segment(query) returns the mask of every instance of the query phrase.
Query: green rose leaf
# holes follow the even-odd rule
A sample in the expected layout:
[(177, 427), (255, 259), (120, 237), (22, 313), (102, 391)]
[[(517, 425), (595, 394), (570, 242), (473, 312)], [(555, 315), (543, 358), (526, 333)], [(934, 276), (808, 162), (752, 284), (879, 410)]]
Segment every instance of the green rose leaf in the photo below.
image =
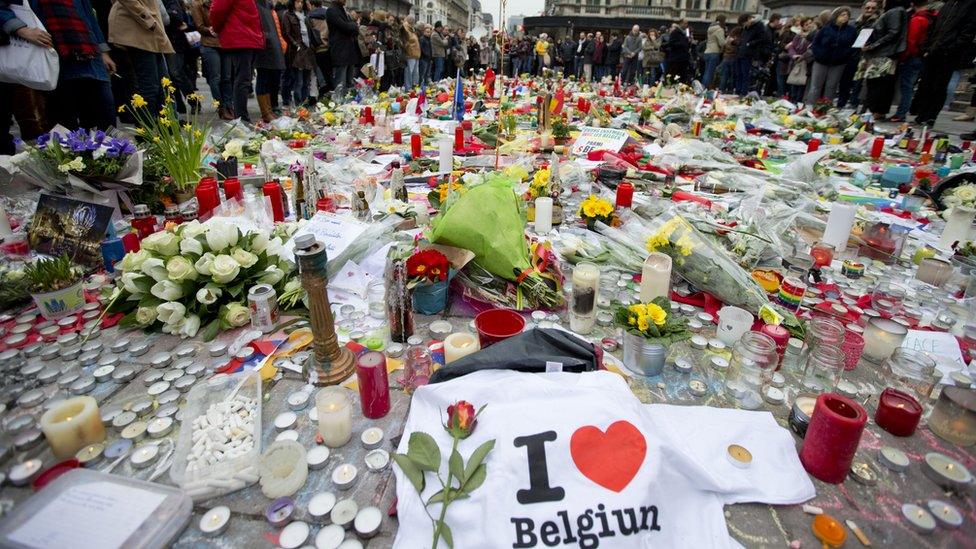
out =
[(425, 482), (423, 471), (419, 470), (410, 457), (404, 454), (394, 453), (393, 456), (394, 460), (410, 481), (419, 494), (423, 491)]
[(461, 490), (464, 492), (469, 494), (482, 485), (486, 479), (487, 473), (487, 469), (485, 464), (480, 464), (475, 469), (471, 475), (463, 484)]
[(408, 458), (422, 470), (430, 471), (435, 473), (439, 470), (441, 458), (440, 451), (433, 437), (429, 434), (417, 431), (411, 434), (408, 443)]
[(470, 456), (470, 457), (462, 478), (464, 482), (468, 481), (477, 469), (482, 463), (487, 455), (493, 448), (495, 444), (495, 440), (490, 440), (480, 445)]
[(457, 449), (454, 449), (449, 459), (449, 471), (453, 477), (459, 479), (459, 483), (463, 479), (464, 469), (464, 464), (463, 459)]

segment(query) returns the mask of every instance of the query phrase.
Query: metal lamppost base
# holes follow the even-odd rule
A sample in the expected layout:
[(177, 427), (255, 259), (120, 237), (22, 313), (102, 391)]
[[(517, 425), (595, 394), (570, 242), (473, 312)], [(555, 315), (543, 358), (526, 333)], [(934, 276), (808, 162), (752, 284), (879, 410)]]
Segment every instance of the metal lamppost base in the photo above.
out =
[(305, 364), (306, 371), (310, 373), (315, 371), (316, 377), (314, 384), (317, 386), (324, 386), (335, 385), (343, 381), (352, 375), (355, 369), (355, 363), (353, 353), (347, 347), (340, 347), (337, 360), (331, 362), (321, 362), (317, 360), (314, 353), (310, 355)]

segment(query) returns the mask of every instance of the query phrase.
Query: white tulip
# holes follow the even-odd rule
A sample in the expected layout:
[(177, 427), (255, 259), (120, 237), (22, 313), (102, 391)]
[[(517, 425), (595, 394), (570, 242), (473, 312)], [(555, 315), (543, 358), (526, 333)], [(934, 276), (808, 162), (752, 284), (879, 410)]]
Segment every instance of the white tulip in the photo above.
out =
[(159, 305), (156, 308), (158, 316), (158, 320), (166, 324), (172, 323), (184, 317), (186, 312), (186, 309), (184, 305), (178, 302), (167, 302)]
[(194, 266), (198, 273), (205, 276), (211, 276), (211, 267), (215, 258), (214, 254), (207, 252), (196, 261)]
[(153, 285), (149, 292), (156, 297), (168, 301), (173, 301), (183, 297), (183, 290), (181, 285), (175, 282), (168, 280), (162, 280)]
[(165, 267), (164, 262), (162, 259), (152, 257), (145, 260), (141, 267), (142, 272), (150, 276), (157, 282), (168, 279), (168, 273)]
[(196, 296), (197, 301), (205, 305), (209, 305), (215, 302), (222, 294), (222, 289), (215, 284), (210, 283), (197, 291)]
[(268, 267), (260, 277), (258, 281), (265, 284), (274, 285), (278, 283), (285, 275), (284, 271), (276, 266), (273, 265)]
[(255, 232), (251, 242), (251, 246), (250, 247), (253, 252), (259, 254), (265, 250), (267, 246), (269, 241), (269, 237), (268, 233), (261, 231)]
[(154, 233), (141, 240), (139, 247), (166, 257), (172, 256), (177, 254), (179, 250), (180, 238), (173, 233), (168, 231), (163, 231)]
[(181, 328), (180, 333), (184, 338), (190, 338), (195, 337), (200, 327), (201, 321), (200, 316), (193, 314), (187, 316), (185, 322)]
[(212, 251), (217, 252), (236, 245), (239, 236), (237, 227), (224, 221), (216, 220), (211, 220), (205, 223), (207, 229), (205, 234), (208, 245)]
[(283, 244), (281, 238), (275, 237), (276, 238), (270, 239), (265, 249), (266, 254), (270, 258), (276, 257), (280, 257), (284, 254), (283, 248)]
[(192, 220), (181, 225), (181, 234), (184, 239), (191, 239), (206, 232), (206, 227), (197, 220)]
[(122, 285), (125, 290), (131, 294), (136, 295), (141, 295), (145, 293), (137, 284), (139, 281), (146, 280), (146, 276), (137, 272), (124, 272), (121, 276)]
[(130, 252), (125, 255), (119, 264), (120, 269), (124, 272), (129, 271), (139, 271), (144, 262), (152, 256), (147, 250), (140, 249), (138, 252)]
[(188, 254), (203, 255), (203, 246), (201, 242), (195, 238), (184, 238), (180, 243), (180, 252), (185, 255)]

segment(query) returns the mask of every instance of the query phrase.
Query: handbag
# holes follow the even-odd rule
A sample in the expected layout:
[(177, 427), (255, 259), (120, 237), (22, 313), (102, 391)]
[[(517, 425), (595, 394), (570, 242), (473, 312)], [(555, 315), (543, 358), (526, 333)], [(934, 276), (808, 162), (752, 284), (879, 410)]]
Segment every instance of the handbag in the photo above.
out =
[(787, 78), (787, 84), (792, 85), (797, 85), (797, 86), (806, 84), (808, 75), (807, 72), (807, 63), (800, 59), (795, 62), (793, 67), (791, 68)]
[[(9, 45), (0, 46), (0, 82), (19, 84), (41, 91), (52, 91), (57, 85), (59, 74), (59, 58), (57, 53), (54, 49), (41, 47), (11, 35)], [(22, 21), (30, 28), (37, 28), (46, 30), (26, 1), (22, 5), (10, 4), (9, 7), (18, 19)]]

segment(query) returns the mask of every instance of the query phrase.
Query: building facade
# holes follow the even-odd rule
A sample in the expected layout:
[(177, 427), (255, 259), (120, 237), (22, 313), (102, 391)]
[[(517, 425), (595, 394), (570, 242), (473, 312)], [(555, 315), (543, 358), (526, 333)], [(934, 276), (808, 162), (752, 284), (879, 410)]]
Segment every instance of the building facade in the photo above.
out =
[(468, 0), (413, 0), (413, 12), (418, 22), (433, 25), (438, 21), (450, 28), (470, 29), (470, 13), (471, 9)]
[(783, 15), (800, 15), (815, 16), (824, 10), (832, 10), (841, 6), (847, 6), (853, 9), (856, 14), (858, 12), (859, 2), (845, 2), (841, 0), (762, 0), (761, 4), (762, 8), (761, 12), (766, 18), (770, 14), (775, 12)]
[(643, 28), (668, 25), (681, 19), (687, 19), (695, 33), (702, 33), (718, 14), (724, 14), (733, 22), (741, 13), (760, 14), (761, 9), (760, 0), (545, 0), (544, 15), (537, 17), (525, 17), (524, 24), (527, 32), (531, 34), (546, 32), (559, 38), (569, 33), (577, 33), (583, 30), (629, 30), (632, 25), (637, 24)]
[(398, 16), (405, 16), (412, 12), (415, 13), (414, 8), (415, 7), (411, 0), (350, 0), (347, 5), (348, 9), (366, 12), (371, 12), (377, 10), (382, 10)]

